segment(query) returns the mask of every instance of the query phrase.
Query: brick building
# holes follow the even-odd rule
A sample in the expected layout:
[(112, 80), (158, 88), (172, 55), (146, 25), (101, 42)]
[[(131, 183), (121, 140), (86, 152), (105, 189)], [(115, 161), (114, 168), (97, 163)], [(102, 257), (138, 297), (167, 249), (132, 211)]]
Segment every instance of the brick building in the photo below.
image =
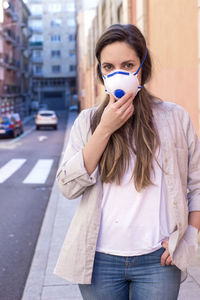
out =
[(1, 0), (0, 5), (0, 14), (1, 18), (0, 22), (0, 111), (1, 114), (14, 111), (20, 113), (21, 117), (24, 117), (28, 112), (28, 104), (29, 98), (26, 97), (29, 92), (29, 85), (27, 82), (29, 79), (29, 73), (24, 72), (28, 65), (28, 61), (27, 60), (29, 56), (26, 51), (28, 51), (28, 41), (29, 35), (27, 27), (29, 12), (27, 8), (22, 0), (11, 0), (7, 1)]

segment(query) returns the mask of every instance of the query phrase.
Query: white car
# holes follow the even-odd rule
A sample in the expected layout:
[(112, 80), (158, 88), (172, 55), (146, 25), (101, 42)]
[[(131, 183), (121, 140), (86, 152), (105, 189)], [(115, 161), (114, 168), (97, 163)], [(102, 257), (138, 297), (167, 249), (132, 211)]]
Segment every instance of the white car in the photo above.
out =
[(54, 128), (56, 130), (57, 128), (58, 120), (57, 116), (55, 112), (51, 110), (41, 110), (40, 112), (39, 110), (35, 118), (36, 129), (39, 130), (41, 126), (42, 127), (45, 126), (45, 127), (50, 126)]

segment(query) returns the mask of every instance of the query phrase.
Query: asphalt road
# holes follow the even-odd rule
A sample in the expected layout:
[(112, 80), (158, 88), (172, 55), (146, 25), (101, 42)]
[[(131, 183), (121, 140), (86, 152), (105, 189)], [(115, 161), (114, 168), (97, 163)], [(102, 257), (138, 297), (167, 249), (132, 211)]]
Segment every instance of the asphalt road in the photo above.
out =
[(20, 300), (22, 296), (35, 248), (38, 237), (56, 173), (63, 145), (67, 119), (67, 112), (58, 112), (59, 118), (58, 131), (48, 128), (35, 131), (34, 121), (32, 120), (24, 126), (25, 131), (23, 135), (15, 139), (0, 139), (0, 300)]

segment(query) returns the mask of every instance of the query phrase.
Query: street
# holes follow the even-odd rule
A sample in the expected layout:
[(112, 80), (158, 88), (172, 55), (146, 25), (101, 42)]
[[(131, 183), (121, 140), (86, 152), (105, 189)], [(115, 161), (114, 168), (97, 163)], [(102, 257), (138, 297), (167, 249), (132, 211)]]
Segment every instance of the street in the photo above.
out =
[(0, 236), (0, 300), (21, 300), (24, 287), (31, 263), (38, 237), (56, 173), (63, 145), (64, 137), (67, 121), (67, 112), (58, 111), (59, 119), (58, 130), (54, 130), (50, 128), (42, 129), (36, 131), (33, 119), (24, 125), (24, 134), (14, 139), (0, 139)]

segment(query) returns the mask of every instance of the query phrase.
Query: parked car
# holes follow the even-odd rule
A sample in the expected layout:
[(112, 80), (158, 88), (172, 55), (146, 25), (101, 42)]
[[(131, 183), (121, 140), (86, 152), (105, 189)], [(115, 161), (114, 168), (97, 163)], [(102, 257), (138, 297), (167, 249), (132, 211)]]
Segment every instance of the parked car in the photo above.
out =
[(18, 122), (17, 120), (17, 116), (14, 115), (16, 114), (8, 114), (10, 115), (0, 116), (0, 136), (5, 136), (12, 137), (14, 138), (23, 133), (23, 127), (19, 115), (18, 118)]
[(58, 119), (58, 118), (55, 112), (51, 110), (45, 110), (47, 111), (42, 110), (40, 111), (39, 111), (35, 117), (36, 130), (39, 130), (40, 128), (41, 127), (46, 126), (44, 127), (50, 126), (54, 128), (55, 130), (57, 129)]
[(21, 119), (19, 113), (13, 113), (10, 115), (14, 118), (15, 118), (16, 121), (20, 129), (20, 130), (21, 135), (24, 131), (23, 124)]

